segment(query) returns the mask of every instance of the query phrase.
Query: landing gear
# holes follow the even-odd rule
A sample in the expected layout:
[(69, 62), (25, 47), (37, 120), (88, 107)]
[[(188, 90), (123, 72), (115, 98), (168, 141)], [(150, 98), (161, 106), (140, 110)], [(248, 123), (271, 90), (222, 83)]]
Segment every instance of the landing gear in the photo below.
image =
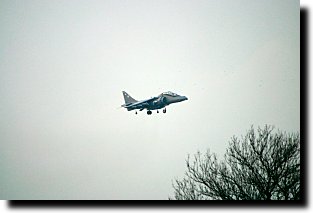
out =
[(149, 115), (153, 114), (152, 113), (152, 111), (148, 110), (147, 113)]
[(135, 114), (137, 114), (137, 111), (135, 111)]
[(157, 112), (158, 113), (159, 113), (158, 109)]
[(163, 113), (166, 113), (166, 108), (164, 108), (163, 111)]

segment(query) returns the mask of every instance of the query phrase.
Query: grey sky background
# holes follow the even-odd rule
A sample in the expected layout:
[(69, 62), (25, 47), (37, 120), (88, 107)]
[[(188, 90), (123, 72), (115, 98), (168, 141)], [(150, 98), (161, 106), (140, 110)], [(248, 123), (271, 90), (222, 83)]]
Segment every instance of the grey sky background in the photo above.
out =
[[(0, 0), (0, 117), (0, 199), (166, 199), (172, 195), (172, 179), (184, 177), (186, 155), (209, 149), (222, 157), (232, 135), (244, 135), (251, 125), (260, 126), (271, 124), (284, 131), (292, 132), (300, 130), (300, 60), (299, 1), (289, 0), (265, 0), (261, 1), (235, 0), (162, 0), (100, 1), (58, 0), (38, 0), (8, 1)], [(188, 97), (188, 101), (168, 106), (166, 114), (153, 112), (149, 117), (145, 111), (136, 114), (117, 107), (124, 103), (122, 89), (138, 100), (145, 99), (169, 90)]]

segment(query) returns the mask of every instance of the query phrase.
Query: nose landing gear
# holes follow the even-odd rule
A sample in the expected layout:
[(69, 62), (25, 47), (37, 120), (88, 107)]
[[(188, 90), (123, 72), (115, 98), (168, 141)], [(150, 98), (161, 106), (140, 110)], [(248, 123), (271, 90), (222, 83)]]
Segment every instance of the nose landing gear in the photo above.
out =
[(147, 113), (149, 115), (153, 114), (152, 113), (152, 111), (148, 110)]
[(163, 113), (166, 113), (166, 108), (164, 108), (163, 111)]

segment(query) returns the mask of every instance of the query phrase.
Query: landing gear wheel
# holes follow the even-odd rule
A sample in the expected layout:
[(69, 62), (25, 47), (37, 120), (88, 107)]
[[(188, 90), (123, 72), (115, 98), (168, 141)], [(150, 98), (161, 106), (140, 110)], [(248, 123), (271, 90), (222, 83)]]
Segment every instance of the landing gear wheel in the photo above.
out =
[(164, 108), (163, 111), (163, 113), (166, 113), (166, 108)]
[(137, 111), (135, 111), (135, 114), (137, 114)]
[(148, 110), (147, 113), (149, 115), (153, 114), (152, 113), (152, 111)]
[(159, 113), (158, 109), (157, 112), (158, 113)]

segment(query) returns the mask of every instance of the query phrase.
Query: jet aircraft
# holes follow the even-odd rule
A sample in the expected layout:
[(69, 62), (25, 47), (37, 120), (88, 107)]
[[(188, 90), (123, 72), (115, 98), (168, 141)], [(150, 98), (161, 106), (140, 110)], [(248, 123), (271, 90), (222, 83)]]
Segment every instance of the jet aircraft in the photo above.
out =
[[(125, 108), (129, 111), (133, 110), (137, 110), (141, 111), (145, 109), (147, 109), (147, 114), (149, 115), (153, 114), (151, 110), (157, 110), (157, 114), (159, 109), (164, 108), (162, 113), (166, 113), (166, 106), (175, 103), (184, 101), (189, 99), (185, 96), (181, 96), (170, 91), (161, 93), (159, 96), (140, 101), (137, 101), (124, 91), (123, 92), (124, 99), (126, 103), (120, 106)], [(137, 114), (137, 111), (134, 113)]]

